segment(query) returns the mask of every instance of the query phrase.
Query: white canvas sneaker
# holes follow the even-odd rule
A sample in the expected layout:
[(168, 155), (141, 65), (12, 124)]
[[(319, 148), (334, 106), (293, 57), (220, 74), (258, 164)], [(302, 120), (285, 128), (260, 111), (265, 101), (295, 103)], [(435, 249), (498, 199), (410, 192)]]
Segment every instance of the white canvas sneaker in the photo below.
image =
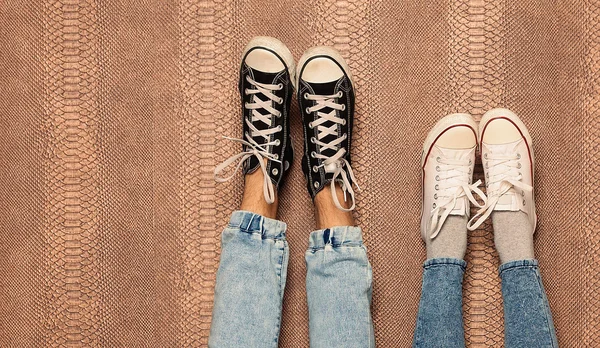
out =
[(483, 207), (476, 200), (471, 192), (475, 192), (485, 201), (485, 195), (478, 187), (482, 181), (472, 182), (473, 172), (477, 142), (477, 124), (469, 114), (452, 114), (441, 119), (428, 134), (424, 145), (421, 162), (423, 173), (423, 199), (421, 229), (423, 239), (429, 238), (433, 239), (438, 235), (448, 215), (470, 216), (470, 201), (478, 207)]
[(486, 205), (480, 209), (467, 225), (470, 230), (476, 229), (494, 211), (521, 211), (527, 214), (530, 220), (533, 234), (536, 224), (536, 219), (533, 185), (534, 160), (531, 137), (526, 127), (516, 114), (507, 109), (499, 108), (488, 111), (483, 117), (479, 125), (481, 146), (482, 162), (484, 168), (488, 199)]

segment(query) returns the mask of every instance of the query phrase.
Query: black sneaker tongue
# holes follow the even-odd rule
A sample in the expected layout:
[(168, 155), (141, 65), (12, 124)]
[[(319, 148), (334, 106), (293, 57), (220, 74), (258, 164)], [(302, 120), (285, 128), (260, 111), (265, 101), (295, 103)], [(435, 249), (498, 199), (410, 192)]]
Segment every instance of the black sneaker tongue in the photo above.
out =
[[(333, 95), (337, 93), (336, 88), (340, 80), (323, 83), (310, 83), (306, 82), (313, 90), (315, 95), (322, 95), (329, 96)], [(337, 134), (335, 135), (328, 135), (320, 139), (321, 142), (328, 144), (337, 139), (338, 138)], [(330, 157), (334, 156), (337, 152), (337, 150), (327, 149), (322, 149), (321, 154), (325, 156)], [(334, 123), (330, 121), (325, 122), (320, 125), (327, 128), (331, 127)], [(330, 113), (333, 109), (326, 107), (318, 111), (324, 113)], [(318, 136), (319, 132), (317, 126), (315, 136)], [(339, 131), (340, 124), (335, 124)], [(339, 148), (338, 144), (335, 148)]]

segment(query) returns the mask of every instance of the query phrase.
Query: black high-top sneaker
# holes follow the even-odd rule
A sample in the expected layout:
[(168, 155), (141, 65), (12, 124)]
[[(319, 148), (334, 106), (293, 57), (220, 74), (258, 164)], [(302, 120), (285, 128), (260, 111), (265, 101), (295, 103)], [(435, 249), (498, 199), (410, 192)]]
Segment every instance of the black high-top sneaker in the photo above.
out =
[[(252, 173), (259, 169), (263, 171), (265, 179), (264, 184), (264, 198), (270, 204), (274, 202), (274, 189), (280, 187), (283, 182), (284, 175), (290, 167), (293, 159), (290, 135), (289, 112), (293, 92), (294, 70), (294, 62), (292, 54), (284, 44), (275, 38), (265, 37), (254, 37), (246, 47), (243, 54), (240, 72), (239, 87), (242, 100), (243, 124), (244, 135), (242, 139), (225, 138), (242, 143), (243, 149), (241, 153), (230, 158), (215, 168), (215, 179), (221, 183), (232, 178), (242, 165), (244, 174)], [(240, 160), (233, 174), (228, 177), (218, 176), (225, 168)]]
[[(303, 120), (304, 134), (304, 153), (302, 161), (303, 171), (307, 179), (307, 188), (313, 199), (326, 185), (331, 185), (334, 202), (339, 209), (346, 211), (354, 210), (355, 205), (354, 192), (352, 185), (356, 181), (351, 166), (350, 151), (354, 109), (354, 91), (349, 68), (339, 53), (331, 47), (314, 47), (305, 52), (299, 63), (297, 76), (298, 100)], [(341, 185), (346, 200), (348, 193), (352, 202), (350, 209), (343, 208), (335, 193), (335, 181)]]

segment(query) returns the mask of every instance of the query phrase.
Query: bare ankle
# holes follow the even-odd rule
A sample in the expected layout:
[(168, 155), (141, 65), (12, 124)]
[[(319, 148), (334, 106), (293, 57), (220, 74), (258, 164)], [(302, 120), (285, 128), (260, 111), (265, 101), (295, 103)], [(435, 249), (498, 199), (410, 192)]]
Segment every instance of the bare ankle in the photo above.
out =
[(270, 218), (275, 219), (277, 215), (278, 203), (278, 196), (275, 190), (275, 201), (271, 204), (267, 203), (264, 196), (264, 177), (262, 171), (258, 170), (253, 173), (247, 174), (245, 177), (245, 185), (243, 197), (240, 209), (264, 216)]
[[(353, 216), (351, 212), (346, 212), (336, 208), (332, 195), (331, 187), (328, 185), (316, 195), (314, 200), (316, 215), (316, 221), (318, 229), (330, 228), (336, 226), (354, 226), (355, 224)], [(343, 192), (340, 186), (337, 183), (335, 186), (338, 199), (343, 208), (349, 208), (351, 203), (349, 201), (345, 201)]]

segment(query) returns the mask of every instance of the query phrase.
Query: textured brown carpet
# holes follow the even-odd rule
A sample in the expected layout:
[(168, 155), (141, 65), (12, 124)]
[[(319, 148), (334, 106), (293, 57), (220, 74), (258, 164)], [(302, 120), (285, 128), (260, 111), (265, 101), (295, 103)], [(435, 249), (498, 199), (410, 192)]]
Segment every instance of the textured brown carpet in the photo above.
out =
[[(297, 59), (305, 49), (316, 44), (334, 45), (347, 59), (357, 82), (357, 108), (353, 165), (361, 187), (356, 217), (364, 230), (374, 271), (374, 319), (379, 347), (407, 347), (411, 341), (419, 295), (424, 248), (419, 238), (420, 150), (426, 133), (439, 117), (451, 112), (469, 112), (479, 118), (490, 107), (505, 106), (517, 112), (532, 131), (537, 162), (536, 188), (539, 223), (535, 246), (562, 347), (600, 347), (600, 5), (594, 0), (542, 1), (462, 0), (450, 1), (336, 0), (102, 1), (28, 1), (0, 0), (0, 347), (164, 347), (205, 346), (210, 325), (213, 287), (219, 256), (219, 232), (241, 199), (241, 178), (232, 183), (216, 185), (211, 176), (215, 165), (239, 149), (219, 136), (240, 134), (239, 105), (236, 84), (239, 56), (247, 40), (256, 35), (272, 35), (286, 42)], [(464, 289), (466, 339), (470, 347), (503, 347), (502, 304), (491, 225), (469, 235), (468, 267)], [(281, 197), (280, 218), (288, 222), (291, 254), (281, 336), (281, 347), (308, 347), (303, 253), (314, 215), (297, 160)], [(299, 113), (292, 115), (296, 149), (301, 148)]]

